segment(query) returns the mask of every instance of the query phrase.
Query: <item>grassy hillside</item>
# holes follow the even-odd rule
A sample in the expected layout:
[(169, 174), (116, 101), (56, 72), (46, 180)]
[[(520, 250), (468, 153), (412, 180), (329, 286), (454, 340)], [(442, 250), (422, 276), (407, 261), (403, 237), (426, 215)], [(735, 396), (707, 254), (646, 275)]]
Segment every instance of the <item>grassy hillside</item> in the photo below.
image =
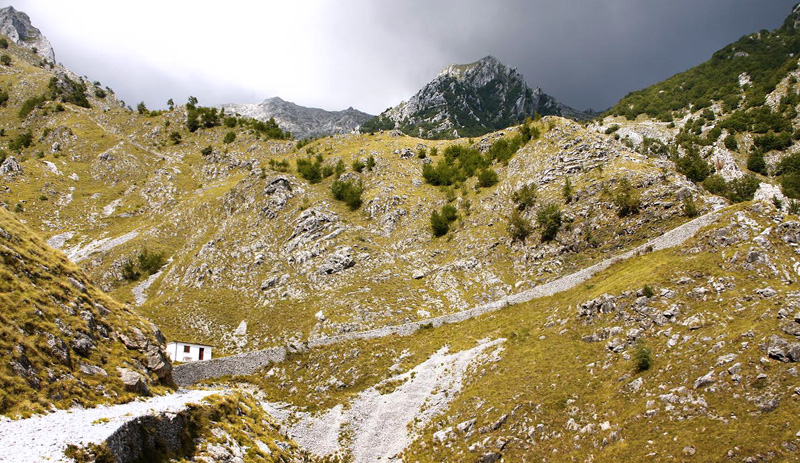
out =
[[(795, 216), (784, 216), (768, 205), (749, 203), (728, 209), (717, 222), (679, 249), (650, 253), (612, 267), (577, 288), (554, 297), (521, 304), (460, 324), (419, 331), (413, 336), (354, 342), (296, 355), (287, 363), (248, 379), (264, 389), (269, 400), (291, 403), (304, 410), (318, 413), (348, 402), (367, 388), (375, 385), (387, 395), (402, 384), (391, 379), (420, 363), (445, 345), (455, 352), (475, 346), (477, 340), (506, 338), (498, 360), (476, 367), (448, 410), (432, 418), (420, 433), (420, 437), (404, 454), (404, 461), (476, 461), (488, 454), (509, 461), (555, 460), (559, 461), (677, 459), (690, 457), (699, 461), (744, 460), (762, 455), (791, 460), (797, 457), (796, 417), (800, 409), (796, 388), (798, 356), (791, 359), (781, 342), (800, 350), (796, 313), (800, 305), (796, 251), (800, 223)], [(458, 424), (476, 421), (460, 432)]]
[(146, 392), (144, 386), (126, 387), (117, 368), (124, 368), (140, 376), (143, 384), (152, 384), (151, 392), (164, 392), (156, 372), (163, 377), (162, 383), (170, 383), (170, 365), (164, 356), (162, 335), (155, 327), (96, 288), (81, 271), (61, 253), (52, 249), (10, 213), (0, 208), (0, 319), (0, 353), (2, 357), (0, 413), (10, 416), (26, 416), (33, 412), (45, 412), (53, 407), (62, 408), (129, 401)]
[[(510, 294), (570, 272), (688, 220), (682, 202), (693, 197), (698, 212), (710, 207), (696, 188), (658, 159), (649, 159), (610, 137), (555, 117), (474, 140), (432, 141), (390, 134), (334, 136), (303, 144), (269, 137), (281, 135), (260, 129), (248, 121), (228, 117), (193, 103), (167, 111), (129, 110), (116, 101), (110, 90), (100, 99), (92, 82), (85, 81), (88, 109), (49, 93), (50, 81), (67, 71), (42, 66), (21, 51), (9, 49), (16, 54), (12, 66), (0, 69), (0, 79), (10, 98), (0, 110), (0, 124), (6, 130), (6, 153), (17, 161), (21, 170), (5, 174), (0, 200), (79, 264), (101, 288), (155, 321), (169, 338), (207, 342), (228, 353), (446, 314)], [(360, 206), (336, 199), (333, 188), (345, 184), (359, 191)], [(442, 237), (432, 233), (431, 217), (446, 210), (451, 214)], [(435, 181), (425, 174), (433, 165), (437, 172), (458, 172), (446, 181)], [(47, 96), (21, 119), (19, 111), (31, 97)], [(12, 149), (12, 140), (30, 131), (31, 145)]]

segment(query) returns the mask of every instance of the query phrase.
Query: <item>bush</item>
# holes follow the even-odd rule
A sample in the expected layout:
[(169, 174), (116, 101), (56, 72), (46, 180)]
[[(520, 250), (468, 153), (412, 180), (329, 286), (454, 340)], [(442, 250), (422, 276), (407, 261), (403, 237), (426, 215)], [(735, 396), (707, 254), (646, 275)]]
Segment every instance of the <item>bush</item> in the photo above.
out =
[(0, 106), (5, 106), (7, 102), (9, 99), (9, 94), (4, 90), (0, 90)]
[(648, 298), (652, 298), (655, 294), (654, 291), (650, 285), (645, 284), (642, 291), (644, 297)]
[(572, 202), (573, 196), (573, 191), (571, 183), (568, 177), (565, 180), (565, 181), (564, 185), (562, 189), (562, 193), (566, 203), (568, 204)]
[(449, 221), (438, 212), (439, 211), (434, 210), (431, 214), (430, 220), (432, 232), (435, 237), (439, 237), (444, 235), (448, 233), (449, 229)]
[(605, 134), (609, 135), (615, 132), (620, 129), (620, 126), (618, 124), (614, 124), (610, 126), (605, 130)]
[(141, 275), (136, 265), (135, 261), (131, 260), (127, 260), (123, 265), (121, 270), (123, 279), (130, 281), (134, 281), (138, 280)]
[(448, 222), (454, 222), (457, 218), (457, 209), (453, 206), (448, 204), (442, 207), (441, 214)]
[(686, 176), (690, 180), (696, 183), (701, 182), (707, 178), (711, 171), (710, 167), (706, 161), (702, 159), (697, 150), (692, 149), (684, 156), (676, 160), (676, 166), (678, 171)]
[(737, 151), (738, 149), (738, 144), (734, 135), (730, 134), (725, 137), (724, 142), (725, 147), (729, 150), (733, 151)]
[(29, 130), (19, 134), (13, 139), (8, 144), (9, 149), (18, 153), (24, 149), (30, 147), (32, 143), (33, 139), (32, 132)]
[(518, 210), (523, 211), (532, 207), (535, 203), (537, 195), (536, 184), (532, 183), (524, 186), (512, 194), (512, 201), (515, 202)]
[(143, 115), (144, 115), (149, 112), (144, 102), (142, 101), (143, 102), (139, 102), (137, 106), (137, 110), (138, 114)]
[(637, 213), (639, 210), (641, 203), (639, 195), (633, 188), (627, 178), (623, 178), (616, 190), (613, 197), (613, 202), (618, 208), (617, 213), (620, 218)]
[(152, 275), (158, 272), (166, 263), (166, 259), (163, 252), (150, 252), (146, 247), (138, 254), (137, 259), (138, 265), (141, 270), (149, 275)]
[(203, 156), (207, 156), (211, 154), (213, 152), (213, 148), (209, 145), (201, 149), (201, 153)]
[(652, 359), (650, 350), (642, 343), (638, 343), (635, 350), (634, 355), (634, 361), (637, 372), (642, 372), (650, 369), (652, 365)]
[(18, 115), (19, 119), (22, 120), (26, 119), (29, 114), (35, 109), (43, 104), (47, 99), (46, 95), (41, 95), (36, 97), (32, 97), (25, 100), (19, 110)]
[(747, 162), (747, 169), (753, 172), (758, 173), (763, 175), (767, 175), (767, 167), (762, 150), (757, 148), (752, 151), (748, 157)]
[(788, 132), (782, 132), (776, 135), (775, 133), (770, 132), (770, 133), (760, 136), (755, 137), (754, 142), (755, 146), (764, 152), (768, 152), (774, 150), (784, 150), (790, 147), (793, 143), (792, 134)]
[(524, 242), (527, 237), (533, 232), (533, 227), (529, 220), (523, 217), (519, 210), (513, 209), (511, 214), (507, 229), (512, 238), (513, 241), (517, 241)]
[(372, 171), (372, 169), (376, 166), (376, 162), (374, 156), (370, 155), (367, 160), (366, 163), (365, 168), (366, 166), (367, 171)]
[(692, 196), (686, 196), (683, 201), (683, 212), (688, 218), (693, 218), (699, 215), (699, 211), (694, 200)]
[(8, 40), (4, 37), (0, 37), (0, 49), (7, 49), (9, 45)]
[(345, 202), (351, 210), (356, 210), (361, 206), (362, 202), (361, 196), (363, 192), (363, 186), (360, 181), (356, 182), (351, 180), (344, 181), (336, 180), (331, 184), (331, 191), (335, 199)]
[(334, 170), (334, 175), (337, 180), (346, 170), (345, 164), (344, 164), (343, 160), (339, 159), (336, 164)]
[(352, 167), (353, 171), (360, 173), (363, 171), (366, 166), (365, 163), (364, 163), (359, 160), (356, 160), (352, 162)]
[(760, 183), (758, 179), (752, 175), (747, 175), (741, 178), (728, 182), (718, 175), (711, 175), (703, 182), (703, 186), (711, 193), (717, 195), (722, 196), (735, 203), (752, 200), (755, 192), (756, 192)]
[(478, 183), (480, 187), (487, 188), (493, 186), (498, 183), (499, 180), (498, 175), (495, 171), (489, 168), (481, 170), (478, 176)]
[(172, 131), (169, 135), (169, 138), (171, 142), (175, 145), (180, 144), (182, 140), (182, 137), (180, 133), (176, 131)]
[(548, 203), (540, 208), (537, 214), (537, 223), (542, 230), (542, 234), (541, 237), (542, 241), (550, 241), (555, 238), (562, 224), (562, 214), (559, 206), (554, 203)]
[(783, 192), (786, 196), (797, 199), (800, 199), (800, 153), (796, 153), (782, 159), (777, 168), (777, 172), (781, 177), (781, 183)]
[(225, 144), (229, 144), (236, 140), (236, 134), (232, 131), (228, 131), (224, 136), (223, 141)]
[(10, 66), (12, 62), (11, 57), (7, 54), (3, 54), (1, 55), (0, 56), (0, 63), (4, 65), (5, 66)]

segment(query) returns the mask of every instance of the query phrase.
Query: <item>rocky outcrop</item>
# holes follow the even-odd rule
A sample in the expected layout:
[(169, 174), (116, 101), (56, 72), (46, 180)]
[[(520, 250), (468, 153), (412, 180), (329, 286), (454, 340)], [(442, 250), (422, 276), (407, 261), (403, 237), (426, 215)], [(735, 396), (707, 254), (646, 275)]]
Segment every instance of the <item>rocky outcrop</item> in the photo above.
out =
[(580, 119), (587, 118), (584, 113), (565, 106), (546, 94), (539, 88), (530, 88), (520, 72), (506, 66), (492, 56), (488, 56), (474, 63), (463, 65), (450, 65), (408, 101), (386, 111), (377, 118), (364, 126), (365, 130), (379, 128), (397, 128), (410, 135), (431, 138), (468, 136), (477, 136), (513, 125), (537, 112), (543, 115), (559, 115)]
[(36, 51), (38, 55), (51, 62), (55, 62), (54, 50), (49, 42), (39, 29), (33, 26), (29, 17), (26, 13), (14, 9), (12, 5), (4, 8), (0, 9), (0, 32), (14, 42), (21, 45)]
[(294, 138), (300, 139), (320, 137), (344, 133), (350, 133), (356, 130), (366, 121), (374, 117), (351, 107), (341, 111), (328, 111), (323, 109), (306, 107), (285, 101), (278, 97), (272, 97), (258, 104), (226, 104), (219, 106), (228, 113), (233, 113), (263, 121), (274, 119), (282, 130), (290, 132)]

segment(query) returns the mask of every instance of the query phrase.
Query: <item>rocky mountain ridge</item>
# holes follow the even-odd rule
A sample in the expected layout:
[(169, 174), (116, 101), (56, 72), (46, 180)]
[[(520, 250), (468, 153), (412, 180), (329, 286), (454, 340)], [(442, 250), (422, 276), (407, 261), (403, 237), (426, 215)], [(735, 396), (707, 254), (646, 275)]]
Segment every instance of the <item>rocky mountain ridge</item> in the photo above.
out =
[(464, 65), (450, 65), (443, 70), (429, 83), (407, 101), (387, 110), (364, 126), (362, 131), (397, 128), (410, 135), (425, 138), (458, 137), (477, 136), (515, 124), (537, 113), (541, 115), (556, 115), (581, 119), (588, 119), (588, 114), (577, 111), (562, 104), (538, 88), (530, 88), (522, 75), (515, 69), (506, 66), (492, 56), (487, 56), (476, 62)]
[(285, 101), (278, 97), (273, 97), (256, 104), (226, 104), (218, 106), (227, 112), (264, 121), (273, 119), (278, 123), (282, 130), (289, 131), (295, 139), (303, 139), (355, 132), (366, 121), (374, 117), (351, 107), (341, 111), (328, 111), (323, 109), (306, 107)]
[(29, 17), (26, 13), (17, 10), (12, 6), (8, 6), (0, 9), (0, 34), (4, 35), (15, 43), (22, 45), (34, 50), (42, 57), (51, 63), (55, 63), (55, 53), (50, 43), (41, 32), (41, 31), (33, 26)]

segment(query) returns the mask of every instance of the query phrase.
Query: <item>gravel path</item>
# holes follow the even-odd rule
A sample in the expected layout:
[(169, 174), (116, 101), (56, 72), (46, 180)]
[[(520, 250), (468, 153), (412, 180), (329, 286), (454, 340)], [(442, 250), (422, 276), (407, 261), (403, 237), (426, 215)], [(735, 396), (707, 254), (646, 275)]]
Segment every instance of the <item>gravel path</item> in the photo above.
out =
[(466, 310), (446, 315), (395, 326), (389, 326), (367, 331), (348, 333), (343, 335), (309, 340), (309, 347), (324, 346), (350, 340), (370, 339), (394, 335), (410, 335), (423, 326), (440, 326), (444, 324), (456, 323), (515, 304), (523, 303), (537, 298), (546, 297), (569, 290), (586, 281), (596, 274), (608, 268), (612, 265), (648, 251), (656, 251), (678, 246), (694, 235), (700, 229), (714, 222), (720, 216), (715, 211), (697, 218), (673, 229), (656, 238), (652, 239), (640, 246), (616, 256), (605, 259), (591, 266), (523, 292), (508, 296), (495, 301)]
[(155, 397), (145, 401), (136, 401), (125, 404), (109, 406), (100, 406), (90, 409), (61, 410), (45, 415), (38, 415), (30, 418), (18, 420), (3, 419), (0, 424), (0, 462), (72, 462), (63, 453), (68, 444), (102, 443), (126, 422), (142, 416), (167, 412), (174, 413), (184, 410), (189, 403), (197, 403), (210, 395), (221, 393), (214, 390), (180, 390), (173, 394)]
[[(498, 357), (502, 349), (501, 344), (506, 339), (498, 339), (493, 341), (484, 341), (474, 348), (450, 354), (447, 347), (442, 348), (427, 360), (406, 373), (390, 378), (386, 382), (402, 384), (389, 393), (383, 394), (375, 387), (369, 388), (357, 396), (346, 410), (340, 404), (320, 415), (297, 412), (280, 404), (263, 404), (268, 413), (285, 423), (289, 423), (289, 436), (309, 451), (321, 457), (338, 454), (352, 454), (354, 463), (388, 462), (407, 447), (415, 437), (416, 431), (422, 429), (432, 419), (447, 408), (450, 402), (460, 390), (469, 366)], [(348, 437), (339, 440), (343, 432)]]

